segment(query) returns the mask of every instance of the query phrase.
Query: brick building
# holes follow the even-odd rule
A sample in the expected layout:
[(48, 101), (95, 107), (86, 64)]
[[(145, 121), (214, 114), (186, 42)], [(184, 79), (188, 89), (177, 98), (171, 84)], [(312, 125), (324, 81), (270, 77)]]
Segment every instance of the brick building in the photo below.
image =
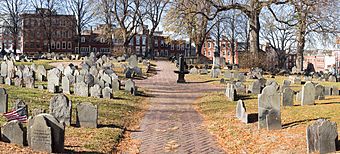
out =
[(105, 39), (102, 35), (104, 26), (103, 25), (99, 25), (94, 29), (86, 30), (82, 33), (80, 46), (80, 51), (78, 48), (78, 44), (76, 40), (75, 45), (75, 49), (76, 53), (80, 53), (82, 55), (86, 55), (90, 53), (91, 52), (98, 52), (104, 54), (111, 54), (110, 45), (107, 39)]
[(71, 15), (65, 15), (57, 14), (56, 12), (45, 9), (38, 9), (34, 12), (25, 13), (21, 15), (23, 25), (22, 26), (22, 34), (20, 38), (21, 42), (21, 50), (24, 53), (30, 54), (42, 52), (60, 52), (64, 53), (68, 52), (73, 53), (75, 45), (76, 31), (75, 33), (76, 27), (75, 25), (76, 21), (75, 16)]
[[(214, 55), (214, 53), (217, 49), (217, 45), (215, 40), (211, 38), (207, 38), (203, 45), (201, 53), (202, 53), (202, 55), (206, 57), (210, 60), (212, 60)], [(232, 56), (231, 49), (229, 41), (225, 38), (222, 38), (220, 41), (220, 57), (225, 59), (226, 63), (232, 64)], [(234, 60), (235, 64), (237, 64), (239, 63), (238, 56), (238, 45), (239, 44), (235, 43), (235, 47), (236, 51), (235, 50)]]

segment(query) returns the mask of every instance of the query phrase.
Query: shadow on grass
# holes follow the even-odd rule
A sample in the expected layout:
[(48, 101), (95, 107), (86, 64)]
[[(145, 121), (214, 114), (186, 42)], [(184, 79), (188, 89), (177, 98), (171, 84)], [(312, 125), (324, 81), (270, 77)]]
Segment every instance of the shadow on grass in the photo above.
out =
[[(66, 150), (65, 148), (64, 153), (82, 153), (86, 154), (84, 153), (89, 154), (103, 154), (105, 153), (90, 151), (78, 151), (67, 149)], [(67, 147), (79, 147), (77, 146), (64, 146)]]
[(155, 97), (151, 94), (150, 94), (140, 91), (138, 91), (137, 94), (137, 96), (146, 97)]
[(219, 80), (207, 80), (207, 81), (193, 82), (186, 82), (186, 84), (193, 84), (206, 83), (217, 81)]
[(236, 100), (243, 100), (254, 99), (250, 96), (252, 95), (239, 94), (241, 95), (237, 95), (236, 98)]
[(127, 129), (123, 126), (112, 124), (98, 124), (97, 128), (106, 128), (104, 127), (109, 128), (118, 128), (124, 130), (125, 130)]
[(336, 144), (336, 151), (340, 151), (340, 140), (338, 135), (338, 140)]
[(258, 113), (252, 113), (248, 114), (248, 123), (254, 123), (258, 121)]
[(282, 125), (282, 129), (286, 129), (287, 128), (296, 126), (303, 123), (316, 120), (321, 119), (328, 119), (330, 118), (319, 117), (321, 118), (308, 119), (296, 121), (288, 123)]
[(323, 105), (336, 104), (340, 104), (340, 102), (329, 102), (325, 103), (319, 103), (315, 105)]

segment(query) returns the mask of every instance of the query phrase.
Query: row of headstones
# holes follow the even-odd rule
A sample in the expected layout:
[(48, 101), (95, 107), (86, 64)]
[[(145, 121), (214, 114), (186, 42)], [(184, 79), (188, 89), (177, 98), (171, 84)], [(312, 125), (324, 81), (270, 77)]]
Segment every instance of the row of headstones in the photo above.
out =
[[(26, 146), (26, 145), (30, 146), (33, 150), (57, 153), (63, 152), (64, 148), (64, 144), (65, 124), (70, 126), (71, 120), (72, 107), (71, 103), (65, 95), (60, 94), (55, 96), (51, 99), (49, 109), (51, 114), (42, 113), (29, 118), (28, 123), (27, 129), (24, 128), (21, 122), (16, 120), (10, 121), (4, 124), (1, 128), (1, 140), (5, 142), (18, 144), (19, 145)], [(78, 103), (76, 109), (76, 124), (78, 127), (93, 128), (97, 128), (98, 114), (98, 108), (97, 106), (87, 102), (83, 103)]]
[[(282, 128), (281, 122), (280, 103), (280, 94), (276, 91), (277, 89), (272, 85), (265, 87), (262, 92), (258, 97), (258, 128), (260, 129), (265, 128), (269, 130), (278, 129)], [(337, 131), (336, 124), (326, 120), (318, 120), (314, 125), (308, 126), (307, 131), (307, 146), (309, 152), (314, 152), (318, 151), (322, 153), (330, 152), (334, 152), (335, 150), (337, 138)], [(247, 114), (244, 102), (242, 100), (238, 100), (236, 108), (236, 117), (240, 120), (245, 123), (249, 122), (248, 114)], [(310, 88), (307, 82), (306, 88)], [(308, 97), (311, 97), (314, 99), (314, 95)], [(313, 92), (308, 94), (314, 94)]]
[[(337, 82), (336, 77), (332, 75), (329, 76), (325, 78), (324, 77), (320, 77), (316, 78), (318, 82), (319, 81), (324, 81), (333, 82)], [(297, 76), (289, 76), (289, 79), (295, 84), (301, 84), (301, 79), (302, 81), (301, 77)], [(308, 76), (304, 76), (304, 80), (307, 81), (313, 81), (311, 80), (315, 77)]]

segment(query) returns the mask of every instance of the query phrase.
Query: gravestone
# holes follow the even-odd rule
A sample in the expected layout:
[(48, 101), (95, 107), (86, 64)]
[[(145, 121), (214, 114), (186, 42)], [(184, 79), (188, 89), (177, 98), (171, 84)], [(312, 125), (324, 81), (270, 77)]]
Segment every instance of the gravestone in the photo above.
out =
[(238, 100), (237, 102), (236, 111), (236, 117), (240, 120), (245, 123), (248, 123), (249, 119), (248, 121), (248, 113), (247, 115), (246, 110), (244, 102), (242, 100)]
[(234, 101), (236, 98), (236, 94), (237, 96), (235, 86), (236, 85), (229, 83), (228, 82), (227, 87), (225, 93), (225, 94), (227, 97), (229, 101)]
[(113, 79), (112, 82), (112, 89), (113, 93), (119, 91), (120, 89), (120, 81), (117, 79)]
[(89, 87), (92, 87), (94, 84), (94, 76), (90, 74), (86, 74), (88, 75), (85, 75), (84, 79), (85, 83), (87, 83)]
[(4, 142), (17, 144), (22, 146), (26, 145), (26, 131), (23, 126), (21, 122), (17, 120), (13, 120), (6, 123), (1, 127), (1, 141), (5, 141)]
[(324, 86), (323, 86), (319, 84), (315, 86), (315, 99), (322, 100), (326, 99), (325, 98), (325, 90)]
[(296, 93), (296, 101), (299, 102), (301, 101), (301, 93), (303, 92), (300, 91)]
[(293, 84), (301, 84), (301, 78), (296, 76), (289, 76), (289, 78)]
[(4, 60), (1, 64), (1, 76), (6, 77), (7, 77), (8, 70), (8, 66), (6, 62)]
[(332, 88), (330, 87), (324, 87), (325, 91), (324, 92), (325, 96), (330, 96), (332, 93)]
[(64, 123), (68, 126), (72, 125), (71, 124), (72, 106), (72, 104), (67, 97), (63, 94), (57, 94), (59, 95), (55, 95), (50, 101), (49, 110), (50, 114), (56, 118), (60, 123)]
[(202, 76), (203, 75), (208, 74), (208, 70), (204, 68), (202, 69), (200, 69), (199, 72)]
[(90, 88), (90, 96), (93, 97), (100, 98), (101, 94), (101, 89), (100, 85), (96, 84), (94, 86)]
[(5, 84), (8, 85), (12, 85), (12, 82), (10, 77), (6, 77), (5, 80)]
[(110, 99), (112, 98), (112, 90), (108, 87), (106, 87), (102, 89), (103, 98)]
[(26, 88), (34, 88), (35, 82), (34, 78), (31, 76), (28, 76), (24, 77), (24, 83)]
[(93, 128), (97, 128), (98, 112), (98, 110), (97, 105), (94, 105), (88, 102), (84, 102), (86, 103), (78, 103), (76, 108), (77, 110), (76, 119), (77, 117), (76, 123), (78, 127)]
[(191, 68), (189, 72), (190, 74), (194, 74), (194, 75), (198, 74), (198, 69), (194, 67), (192, 68)]
[(75, 88), (75, 94), (78, 96), (88, 97), (89, 93), (89, 85), (84, 82), (78, 82), (80, 83), (76, 83)]
[(248, 90), (253, 94), (260, 94), (261, 92), (261, 85), (260, 80), (255, 80), (250, 86)]
[(328, 78), (328, 81), (331, 82), (336, 82), (336, 77), (332, 75), (331, 74)]
[(336, 142), (338, 141), (337, 124), (328, 120), (324, 119), (318, 119), (316, 122), (311, 125), (308, 126), (306, 135), (307, 141), (307, 149), (308, 153), (320, 153), (322, 154), (327, 153), (331, 153), (336, 152)]
[(46, 78), (46, 74), (47, 76), (46, 72), (47, 74), (45, 67), (43, 65), (39, 65), (37, 68), (37, 80), (40, 81), (44, 81)]
[(28, 143), (31, 148), (36, 151), (41, 151), (51, 153), (63, 153), (64, 151), (64, 144), (65, 132), (63, 124), (59, 123), (57, 119), (52, 116), (52, 115), (43, 113), (36, 116), (31, 119), (29, 119), (28, 124), (27, 137)]
[(112, 78), (107, 74), (105, 73), (101, 76), (101, 80), (102, 80), (110, 86), (111, 86), (112, 82)]
[(13, 107), (12, 105), (12, 110), (16, 110), (21, 108), (25, 108), (25, 110), (20, 111), (20, 115), (27, 115), (28, 118), (28, 107), (25, 102), (19, 99), (17, 99), (14, 103)]
[(23, 79), (21, 78), (14, 78), (14, 85), (19, 87), (23, 87), (24, 83), (23, 84)]
[(258, 127), (259, 129), (263, 128), (267, 128), (268, 130), (277, 129), (281, 129), (281, 122), (280, 103), (280, 96), (278, 92), (276, 90), (274, 86), (268, 86), (263, 89), (262, 93), (258, 95), (258, 122), (259, 120)]
[(220, 74), (221, 70), (218, 68), (212, 68), (211, 71), (211, 78), (218, 78), (218, 77)]
[(62, 77), (62, 85), (63, 93), (66, 94), (70, 94), (70, 82), (67, 76), (63, 76), (65, 77)]
[(60, 85), (61, 73), (62, 72), (58, 69), (56, 68), (52, 68), (54, 69), (48, 71), (47, 77), (48, 83), (48, 91), (53, 93), (58, 92), (58, 89)]
[(128, 61), (128, 65), (131, 67), (136, 67), (138, 64), (137, 56), (136, 55), (132, 55), (126, 60)]
[(288, 87), (287, 86), (284, 90), (283, 88), (282, 99), (282, 105), (285, 106), (293, 106), (294, 98), (294, 91)]
[(235, 86), (237, 93), (246, 93), (246, 86), (241, 82), (237, 82), (236, 81)]
[(315, 103), (315, 88), (313, 84), (314, 83), (309, 82), (306, 82), (304, 86), (302, 87), (301, 96), (301, 103), (302, 107), (304, 105), (314, 105)]
[(337, 86), (332, 86), (332, 95), (334, 96), (338, 96), (339, 95), (339, 91)]
[(232, 76), (231, 71), (228, 69), (226, 69), (224, 73), (224, 77), (227, 78), (231, 78)]
[(6, 113), (8, 110), (8, 95), (5, 89), (4, 88), (0, 88), (0, 113)]
[(131, 92), (129, 93), (131, 94), (135, 94), (137, 90), (135, 84), (135, 82), (130, 79), (126, 81), (125, 84), (125, 89), (124, 87), (125, 91)]

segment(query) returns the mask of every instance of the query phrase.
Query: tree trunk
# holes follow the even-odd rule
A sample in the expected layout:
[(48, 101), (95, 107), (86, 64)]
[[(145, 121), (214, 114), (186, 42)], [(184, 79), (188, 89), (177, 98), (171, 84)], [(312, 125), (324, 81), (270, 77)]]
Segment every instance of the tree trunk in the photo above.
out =
[(250, 28), (250, 39), (249, 37), (250, 45), (250, 51), (255, 57), (255, 59), (258, 55), (259, 49), (259, 34), (260, 28), (259, 15), (260, 11), (254, 11), (250, 16), (249, 20)]
[(13, 40), (13, 52), (16, 56), (17, 52), (16, 53), (17, 50), (17, 37), (15, 36)]
[(305, 39), (306, 27), (307, 29), (305, 22), (306, 24), (306, 17), (304, 13), (301, 13), (301, 19), (298, 24), (297, 39), (297, 63), (296, 61), (297, 68), (303, 71), (303, 69), (304, 55), (303, 55), (305, 44)]
[(202, 56), (201, 57), (202, 45), (203, 47), (202, 43), (195, 43), (196, 49), (196, 53), (197, 63), (199, 64), (200, 63), (200, 59)]
[(149, 45), (149, 50), (147, 54), (146, 52), (146, 56), (149, 57), (148, 53), (149, 55), (150, 53), (150, 57), (154, 57), (154, 40), (153, 33), (150, 33), (149, 38), (149, 43), (148, 41)]

